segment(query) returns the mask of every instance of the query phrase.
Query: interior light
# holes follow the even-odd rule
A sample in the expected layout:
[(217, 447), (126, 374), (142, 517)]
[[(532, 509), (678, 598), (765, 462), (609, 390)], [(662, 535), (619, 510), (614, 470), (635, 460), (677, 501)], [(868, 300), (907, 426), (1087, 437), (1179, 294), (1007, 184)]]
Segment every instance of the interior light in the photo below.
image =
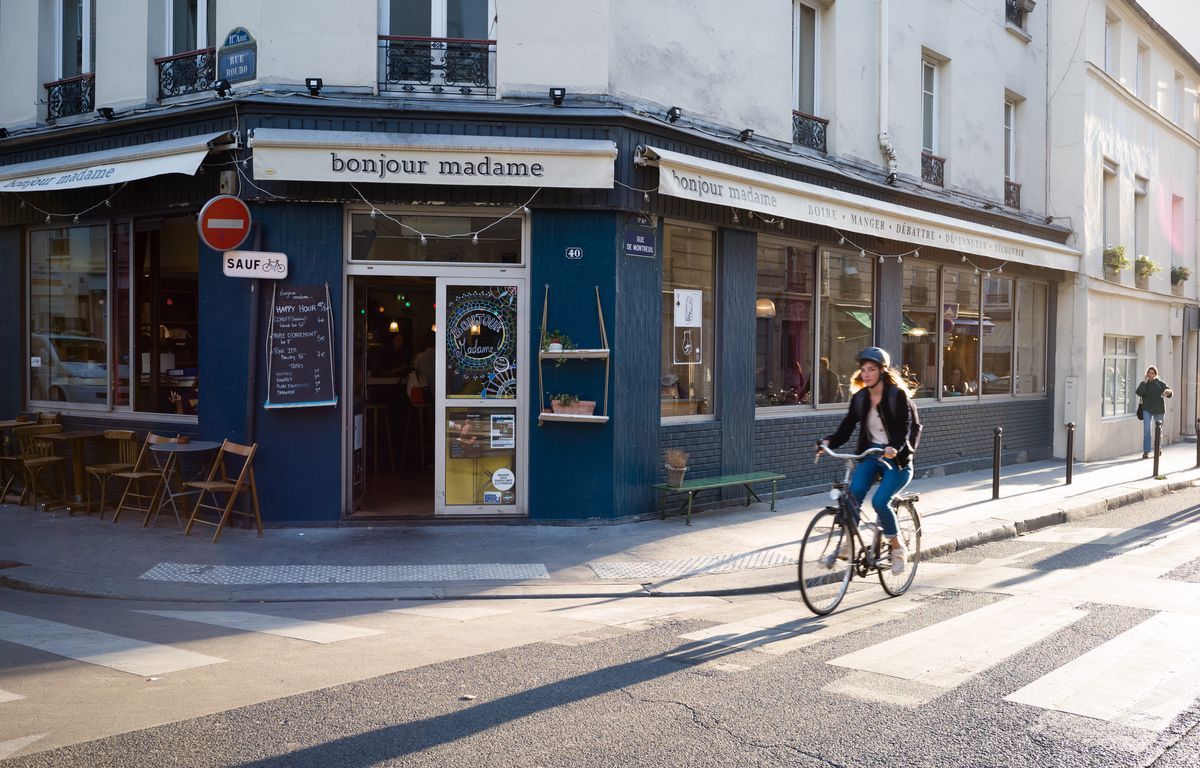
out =
[(392, 320), (389, 325), (389, 332), (394, 333), (399, 333), (399, 325), (396, 320)]
[(776, 306), (772, 299), (768, 298), (760, 298), (756, 301), (755, 310), (755, 314), (756, 318), (774, 318), (776, 315)]

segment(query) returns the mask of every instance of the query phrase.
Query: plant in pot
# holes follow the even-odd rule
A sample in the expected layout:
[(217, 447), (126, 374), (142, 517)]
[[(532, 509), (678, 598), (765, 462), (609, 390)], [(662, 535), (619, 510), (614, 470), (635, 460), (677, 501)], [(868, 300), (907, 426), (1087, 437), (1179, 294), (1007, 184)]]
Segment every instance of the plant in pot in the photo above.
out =
[(1176, 265), (1171, 268), (1170, 275), (1170, 280), (1172, 285), (1180, 285), (1191, 277), (1191, 271), (1189, 267), (1182, 265)]
[(581, 400), (577, 394), (569, 393), (562, 393), (551, 396), (551, 406), (553, 413), (573, 415), (593, 415), (596, 401), (586, 400)]
[(667, 485), (678, 487), (682, 484), (687, 468), (688, 455), (685, 451), (675, 448), (670, 448), (665, 453), (665, 465)]
[[(545, 334), (542, 343), (542, 351), (552, 353), (558, 353), (576, 348), (576, 346), (569, 336), (556, 329)], [(562, 365), (564, 358), (560, 357), (556, 359), (556, 365)]]
[(1140, 255), (1135, 258), (1134, 269), (1136, 278), (1140, 281), (1145, 282), (1154, 274), (1161, 271), (1161, 267), (1155, 262), (1144, 255)]
[(1127, 258), (1124, 246), (1118, 245), (1112, 245), (1105, 247), (1103, 253), (1103, 264), (1106, 270), (1116, 274), (1129, 268), (1131, 265)]

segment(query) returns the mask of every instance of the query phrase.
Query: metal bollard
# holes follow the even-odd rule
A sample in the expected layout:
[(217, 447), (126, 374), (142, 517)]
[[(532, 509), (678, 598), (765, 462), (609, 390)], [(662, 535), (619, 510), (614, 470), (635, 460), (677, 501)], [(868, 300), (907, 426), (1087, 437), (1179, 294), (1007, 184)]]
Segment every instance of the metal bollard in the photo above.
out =
[[(1153, 448), (1154, 452), (1153, 461), (1153, 475), (1156, 479), (1159, 475), (1159, 464), (1161, 449), (1161, 443), (1162, 423), (1156, 419), (1154, 421), (1154, 439)], [(1150, 414), (1146, 413), (1147, 418), (1151, 418)]]
[(1074, 454), (1073, 451), (1076, 424), (1072, 422), (1067, 424), (1066, 464), (1066, 485), (1072, 484)]
[(1001, 449), (1002, 445), (1002, 437), (1003, 429), (1000, 427), (996, 427), (994, 433), (993, 470), (992, 499), (999, 499), (1000, 491)]

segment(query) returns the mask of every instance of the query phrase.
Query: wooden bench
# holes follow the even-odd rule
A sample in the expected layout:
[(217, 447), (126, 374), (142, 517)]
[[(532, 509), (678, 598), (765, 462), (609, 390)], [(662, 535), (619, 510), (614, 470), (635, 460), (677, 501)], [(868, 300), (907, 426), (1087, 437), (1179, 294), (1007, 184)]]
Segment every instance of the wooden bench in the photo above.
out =
[(686, 506), (686, 517), (687, 525), (691, 525), (691, 517), (694, 496), (697, 492), (740, 485), (746, 488), (746, 506), (750, 504), (752, 496), (758, 503), (762, 501), (750, 486), (755, 483), (772, 481), (771, 511), (775, 510), (777, 482), (785, 478), (784, 474), (761, 471), (748, 473), (688, 479), (678, 486), (674, 486), (663, 483), (655, 484), (654, 488), (660, 491), (661, 518), (665, 519), (666, 513), (663, 496), (670, 493), (687, 493), (687, 503), (680, 507), (681, 512)]

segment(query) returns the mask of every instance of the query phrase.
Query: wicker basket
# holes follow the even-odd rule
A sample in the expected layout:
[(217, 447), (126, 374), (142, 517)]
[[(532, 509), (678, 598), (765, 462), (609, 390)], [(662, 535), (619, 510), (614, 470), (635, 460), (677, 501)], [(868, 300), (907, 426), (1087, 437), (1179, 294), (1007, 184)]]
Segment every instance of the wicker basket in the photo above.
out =
[(688, 467), (673, 467), (666, 464), (666, 480), (668, 485), (675, 487), (681, 486)]

